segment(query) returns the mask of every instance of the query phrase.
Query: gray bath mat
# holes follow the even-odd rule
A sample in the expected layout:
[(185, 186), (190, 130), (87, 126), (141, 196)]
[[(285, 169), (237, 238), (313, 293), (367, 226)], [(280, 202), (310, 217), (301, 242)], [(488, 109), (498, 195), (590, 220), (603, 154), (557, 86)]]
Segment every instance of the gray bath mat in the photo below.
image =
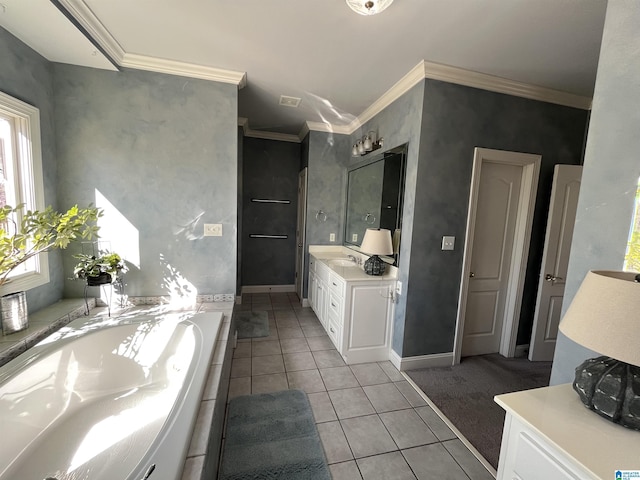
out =
[(253, 338), (269, 336), (269, 328), (268, 315), (266, 311), (240, 311), (236, 317), (236, 323), (238, 335), (238, 338)]
[(220, 480), (330, 480), (331, 478), (320, 439), (315, 424), (311, 408), (305, 393), (299, 390), (288, 390), (272, 393), (237, 397), (231, 400), (228, 407), (227, 425), (221, 464)]

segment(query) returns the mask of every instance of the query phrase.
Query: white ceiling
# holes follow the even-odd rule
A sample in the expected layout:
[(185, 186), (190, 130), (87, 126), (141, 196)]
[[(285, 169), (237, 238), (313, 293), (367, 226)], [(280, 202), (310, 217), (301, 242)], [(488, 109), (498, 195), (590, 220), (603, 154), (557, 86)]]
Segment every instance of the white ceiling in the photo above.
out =
[[(248, 118), (252, 129), (293, 134), (298, 134), (305, 121), (345, 125), (371, 105), (422, 60), (443, 64), (586, 97), (592, 97), (607, 0), (397, 0), (382, 14), (366, 17), (352, 12), (342, 0), (62, 0), (63, 5), (76, 7), (94, 15), (94, 22), (106, 36), (93, 35), (103, 47), (108, 43), (126, 57), (151, 57), (246, 74), (246, 86), (239, 91), (239, 116)], [(0, 0), (6, 9), (0, 9), (0, 24), (51, 61), (113, 69), (109, 63), (48, 0)], [(277, 105), (281, 94), (303, 98), (298, 109)]]

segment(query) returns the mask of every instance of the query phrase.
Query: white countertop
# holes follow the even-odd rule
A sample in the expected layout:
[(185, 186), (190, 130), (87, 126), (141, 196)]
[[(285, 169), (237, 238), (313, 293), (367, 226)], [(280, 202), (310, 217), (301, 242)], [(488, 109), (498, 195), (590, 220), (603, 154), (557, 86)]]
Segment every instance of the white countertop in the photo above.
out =
[(495, 396), (495, 401), (508, 412), (513, 414), (531, 427), (557, 448), (573, 459), (598, 478), (613, 479), (615, 470), (640, 470), (640, 431), (631, 430), (609, 421), (584, 406), (570, 384), (566, 384)]
[(397, 277), (397, 268), (388, 264), (384, 275), (378, 276), (369, 275), (364, 272), (362, 265), (346, 266), (342, 266), (330, 263), (330, 260), (347, 258), (347, 254), (362, 258), (363, 262), (369, 257), (356, 251), (337, 246), (333, 247), (313, 246), (309, 250), (311, 255), (317, 260), (322, 262), (331, 270), (346, 281), (386, 281), (390, 280), (395, 281)]

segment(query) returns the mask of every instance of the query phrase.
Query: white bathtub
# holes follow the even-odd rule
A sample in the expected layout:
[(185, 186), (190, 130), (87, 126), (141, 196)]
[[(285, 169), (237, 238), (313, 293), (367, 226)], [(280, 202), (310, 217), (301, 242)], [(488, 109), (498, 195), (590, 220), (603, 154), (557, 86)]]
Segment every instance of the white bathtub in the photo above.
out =
[(0, 479), (41, 480), (47, 479), (70, 480), (142, 480), (151, 471), (148, 480), (175, 480), (180, 479), (222, 318), (221, 312), (197, 314), (170, 314), (154, 317), (148, 316), (96, 321), (81, 319), (72, 322), (0, 369)]

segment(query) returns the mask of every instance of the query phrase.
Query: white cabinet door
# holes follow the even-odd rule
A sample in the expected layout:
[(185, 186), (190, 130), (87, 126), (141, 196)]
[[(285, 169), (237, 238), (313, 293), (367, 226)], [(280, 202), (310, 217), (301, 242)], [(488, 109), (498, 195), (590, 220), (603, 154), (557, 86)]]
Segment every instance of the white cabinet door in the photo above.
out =
[(390, 330), (393, 308), (393, 304), (390, 298), (390, 286), (361, 284), (357, 285), (347, 286), (347, 291), (350, 298), (349, 309), (345, 314), (344, 337), (343, 341), (344, 349), (343, 355), (348, 359), (347, 363), (369, 362), (387, 360), (389, 356)]

